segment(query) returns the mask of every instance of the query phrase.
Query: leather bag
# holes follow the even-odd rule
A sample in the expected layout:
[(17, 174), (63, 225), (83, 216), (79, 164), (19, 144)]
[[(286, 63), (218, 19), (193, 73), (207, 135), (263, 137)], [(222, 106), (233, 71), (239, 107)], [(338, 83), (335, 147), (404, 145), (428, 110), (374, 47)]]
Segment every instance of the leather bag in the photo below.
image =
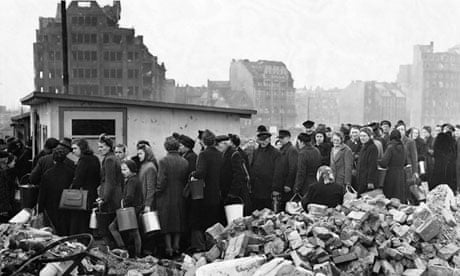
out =
[(70, 186), (70, 189), (64, 189), (61, 195), (61, 197), (59, 207), (60, 209), (71, 210), (87, 210), (87, 204), (88, 192), (87, 190), (79, 189), (72, 189)]

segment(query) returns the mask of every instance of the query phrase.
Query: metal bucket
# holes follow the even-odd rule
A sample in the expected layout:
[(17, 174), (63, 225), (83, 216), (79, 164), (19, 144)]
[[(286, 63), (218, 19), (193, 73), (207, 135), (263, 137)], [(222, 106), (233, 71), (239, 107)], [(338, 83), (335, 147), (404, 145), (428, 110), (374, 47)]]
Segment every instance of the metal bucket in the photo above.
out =
[(190, 186), (191, 196), (193, 200), (202, 199), (204, 198), (204, 182), (201, 180), (194, 180), (189, 183)]
[(233, 204), (227, 205), (224, 207), (227, 221), (228, 224), (231, 224), (235, 219), (242, 218), (243, 216), (244, 204), (242, 203), (238, 203), (240, 204)]
[(378, 186), (375, 188), (383, 188), (385, 180), (386, 175), (387, 173), (387, 169), (385, 168), (378, 167), (377, 178), (378, 176)]
[(92, 211), (90, 218), (89, 227), (90, 229), (94, 229), (93, 230), (98, 228), (97, 221), (96, 210), (98, 209), (94, 208)]
[(121, 204), (122, 208), (116, 210), (116, 214), (118, 226), (120, 232), (123, 231), (129, 230), (138, 229), (138, 225), (136, 215), (135, 208), (133, 207), (128, 207), (124, 208), (124, 207), (123, 200)]
[(27, 185), (19, 185), (20, 191), (21, 204), (22, 208), (28, 208), (32, 209), (36, 206), (38, 199), (39, 190), (39, 186), (31, 185), (27, 184)]
[(145, 233), (149, 233), (161, 230), (160, 224), (157, 212), (155, 211), (148, 211), (150, 212), (146, 212), (141, 215), (141, 220), (144, 232)]
[(422, 175), (426, 174), (426, 170), (425, 161), (419, 161), (419, 165), (420, 175)]

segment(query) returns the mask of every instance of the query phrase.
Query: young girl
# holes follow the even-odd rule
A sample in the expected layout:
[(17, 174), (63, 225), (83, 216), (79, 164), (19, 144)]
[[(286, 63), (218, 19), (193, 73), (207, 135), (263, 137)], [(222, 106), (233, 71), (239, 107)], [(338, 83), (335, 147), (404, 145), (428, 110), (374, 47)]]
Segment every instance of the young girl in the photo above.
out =
[[(136, 211), (136, 216), (138, 216), (142, 208), (142, 186), (140, 181), (137, 175), (137, 167), (134, 161), (130, 160), (126, 160), (121, 163), (121, 172), (124, 177), (125, 181), (122, 197), (124, 203), (124, 207), (134, 207)], [(134, 241), (134, 255), (132, 250), (132, 246), (127, 246), (131, 256), (139, 257), (141, 253), (141, 239), (140, 234), (138, 229), (130, 230), (120, 233), (118, 230), (118, 225), (116, 217), (115, 220), (111, 223), (109, 227), (110, 231), (116, 242), (119, 247), (124, 248), (125, 246), (125, 241)]]

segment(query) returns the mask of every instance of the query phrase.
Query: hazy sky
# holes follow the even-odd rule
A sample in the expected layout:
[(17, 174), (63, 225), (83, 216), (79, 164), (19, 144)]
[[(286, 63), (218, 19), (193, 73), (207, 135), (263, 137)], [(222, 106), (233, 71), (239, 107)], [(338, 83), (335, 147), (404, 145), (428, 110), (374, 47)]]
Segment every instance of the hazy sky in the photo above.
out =
[[(168, 78), (174, 78), (178, 84), (205, 85), (207, 79), (220, 80), (228, 79), (229, 65), (232, 59), (267, 59), (284, 61), (293, 75), (295, 87), (311, 86), (344, 87), (352, 80), (395, 80), (399, 64), (411, 63), (413, 44), (427, 44), (433, 40), (435, 44), (435, 51), (444, 51), (460, 42), (460, 0), (352, 0), (189, 0), (122, 0), (121, 27), (135, 27), (136, 34), (144, 36), (144, 41), (152, 54), (156, 55), (166, 65)], [(0, 19), (1, 48), (0, 53), (0, 103), (12, 107), (19, 106), (19, 99), (33, 90), (33, 44), (39, 16), (51, 17), (55, 15), (57, 0), (7, 0), (2, 2), (2, 15)], [(113, 1), (101, 0), (99, 4), (111, 4)]]

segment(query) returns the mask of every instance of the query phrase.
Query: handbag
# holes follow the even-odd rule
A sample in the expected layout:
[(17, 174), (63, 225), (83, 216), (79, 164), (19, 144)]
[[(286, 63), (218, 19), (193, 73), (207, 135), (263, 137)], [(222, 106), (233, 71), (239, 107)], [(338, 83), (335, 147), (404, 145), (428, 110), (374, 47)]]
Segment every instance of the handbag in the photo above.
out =
[(350, 185), (346, 185), (345, 188), (346, 191), (343, 197), (343, 203), (349, 202), (353, 200), (357, 199), (358, 194), (356, 190)]
[(72, 189), (72, 185), (69, 189), (64, 189), (61, 195), (61, 197), (59, 207), (60, 209), (71, 210), (87, 210), (87, 204), (88, 192), (87, 190), (79, 189)]

